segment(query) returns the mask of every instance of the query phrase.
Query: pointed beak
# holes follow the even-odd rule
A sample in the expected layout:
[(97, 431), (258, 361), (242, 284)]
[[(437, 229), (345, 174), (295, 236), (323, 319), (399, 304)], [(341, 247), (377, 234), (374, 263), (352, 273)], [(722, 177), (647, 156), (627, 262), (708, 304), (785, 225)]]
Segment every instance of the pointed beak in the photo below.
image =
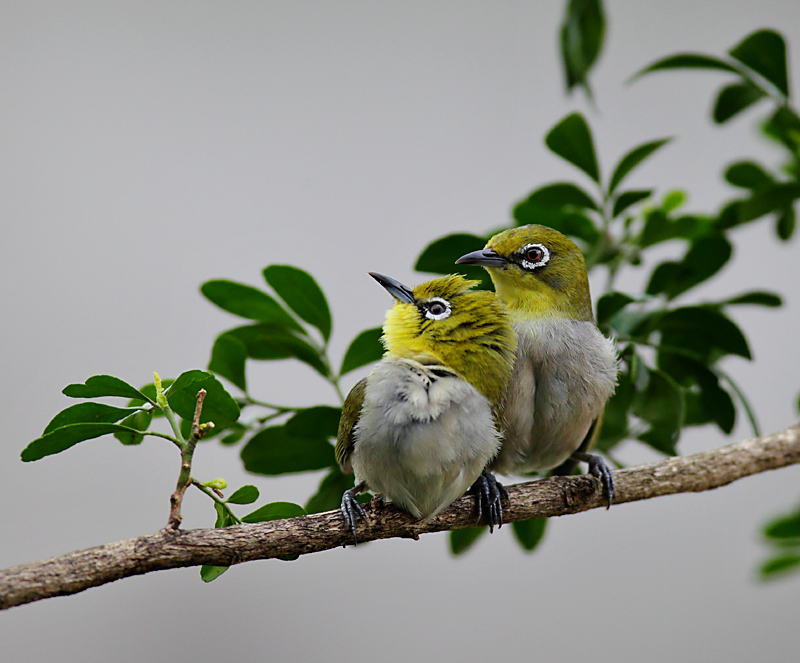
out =
[(391, 277), (372, 272), (368, 273), (394, 297), (399, 301), (403, 303), (408, 303), (412, 304), (416, 302), (411, 289)]
[(510, 262), (501, 256), (493, 249), (488, 248), (475, 251), (462, 256), (454, 262), (458, 264), (478, 265), (486, 267), (502, 267)]

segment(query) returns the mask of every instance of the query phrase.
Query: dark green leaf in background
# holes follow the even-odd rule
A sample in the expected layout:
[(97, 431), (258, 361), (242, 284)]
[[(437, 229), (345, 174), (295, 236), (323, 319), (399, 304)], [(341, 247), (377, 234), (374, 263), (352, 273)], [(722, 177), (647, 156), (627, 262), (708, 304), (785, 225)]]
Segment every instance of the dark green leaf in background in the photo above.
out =
[(793, 572), (800, 570), (800, 553), (792, 552), (787, 552), (775, 556), (763, 564), (760, 570), (763, 579), (772, 579)]
[(548, 518), (536, 518), (525, 521), (518, 521), (511, 523), (515, 537), (525, 551), (530, 552), (534, 550), (543, 539), (548, 521)]
[(197, 394), (201, 389), (205, 389), (207, 393), (204, 399), (200, 423), (213, 421), (217, 429), (225, 429), (230, 427), (238, 420), (240, 413), (240, 408), (233, 398), (213, 375), (205, 371), (191, 370), (181, 374), (167, 391), (166, 395), (170, 406), (180, 417), (189, 422), (193, 419), (196, 403)]
[(235, 315), (260, 322), (279, 325), (304, 334), (305, 330), (275, 299), (268, 294), (254, 287), (226, 280), (214, 280), (204, 283), (200, 288), (203, 295), (213, 303), (224, 310)]
[(426, 247), (420, 255), (414, 267), (415, 271), (437, 274), (461, 273), (472, 279), (480, 282), (479, 289), (492, 289), (491, 281), (487, 273), (482, 267), (471, 265), (455, 265), (455, 261), (463, 255), (484, 248), (487, 238), (465, 233), (456, 233), (437, 239)]
[(247, 348), (243, 342), (231, 334), (223, 333), (214, 342), (208, 368), (211, 371), (225, 378), (242, 390), (246, 392), (246, 380), (245, 367), (247, 355)]
[(366, 365), (379, 361), (382, 357), (384, 352), (384, 347), (380, 340), (382, 335), (382, 328), (378, 327), (361, 331), (351, 343), (345, 354), (340, 371), (340, 376)]
[(283, 426), (275, 426), (264, 429), (251, 438), (242, 450), (241, 455), (246, 470), (257, 474), (272, 475), (321, 469), (331, 467), (336, 464), (333, 447), (323, 435), (302, 437), (293, 435)]
[(318, 350), (301, 338), (283, 328), (273, 325), (257, 324), (230, 329), (224, 334), (232, 336), (244, 344), (248, 357), (258, 360), (274, 360), (294, 357), (307, 364), (313, 368), (324, 377), (328, 377), (328, 370)]
[(800, 511), (777, 518), (768, 523), (764, 530), (764, 535), (767, 539), (778, 540), (795, 540), (800, 545)]
[(766, 93), (760, 88), (748, 81), (741, 83), (734, 83), (724, 87), (720, 90), (715, 103), (712, 114), (714, 121), (721, 124), (727, 121), (750, 106), (766, 96)]
[(352, 474), (344, 474), (337, 465), (322, 480), (317, 491), (309, 500), (305, 507), (307, 513), (316, 513), (339, 509), (341, 504), (342, 496), (345, 491), (354, 487), (354, 478)]
[(126, 382), (118, 378), (107, 375), (98, 375), (90, 377), (86, 380), (85, 384), (70, 384), (61, 392), (68, 397), (77, 398), (120, 397), (145, 401), (149, 400), (146, 396)]
[(318, 437), (337, 438), (338, 426), (342, 411), (341, 407), (321, 406), (315, 406), (299, 410), (285, 423), (286, 431), (292, 435), (302, 437)]
[(652, 196), (653, 190), (632, 190), (621, 192), (615, 199), (613, 208), (612, 217), (615, 218), (617, 217), (630, 207)]
[(250, 485), (245, 485), (236, 490), (225, 502), (236, 504), (241, 504), (241, 505), (253, 503), (259, 498), (259, 492), (256, 486)]
[(458, 555), (462, 554), (472, 547), (475, 543), (484, 533), (488, 532), (488, 526), (480, 526), (480, 527), (457, 529), (449, 532), (449, 542), (452, 555)]
[(782, 299), (778, 294), (764, 291), (754, 291), (745, 293), (720, 302), (721, 306), (734, 305), (756, 305), (768, 307), (780, 307), (782, 304)]
[[(149, 427), (153, 417), (152, 412), (146, 412), (141, 410), (121, 420), (120, 424), (139, 431), (146, 431)], [(142, 443), (144, 436), (141, 434), (126, 432), (116, 432), (113, 436), (125, 445), (137, 445)]]
[(662, 263), (655, 269), (647, 286), (647, 294), (654, 295), (664, 293), (668, 299), (673, 299), (683, 293), (714, 275), (728, 262), (732, 254), (732, 246), (725, 236), (720, 233), (714, 233), (700, 238), (693, 242), (681, 262), (668, 262)]
[(704, 217), (690, 216), (683, 216), (676, 219), (671, 219), (663, 209), (654, 209), (646, 213), (645, 224), (638, 242), (639, 246), (643, 248), (674, 239), (696, 239), (708, 233), (712, 225), (711, 220)]
[(525, 201), (532, 207), (550, 207), (561, 208), (570, 206), (581, 209), (599, 210), (598, 204), (586, 191), (574, 184), (566, 182), (559, 182), (547, 185), (534, 190)]
[(120, 408), (100, 403), (87, 402), (74, 405), (67, 408), (58, 413), (48, 424), (43, 431), (43, 435), (48, 433), (57, 428), (74, 423), (113, 423), (121, 420), (140, 410), (136, 407)]
[(782, 182), (761, 187), (753, 192), (750, 198), (740, 201), (736, 207), (737, 216), (734, 225), (751, 221), (773, 212), (781, 212), (786, 209), (791, 208), (795, 201), (800, 198), (800, 184), (789, 182)]
[(605, 19), (601, 0), (569, 0), (560, 34), (561, 54), (565, 72), (567, 92), (571, 91), (576, 85), (583, 86), (590, 98), (591, 92), (588, 80), (588, 73), (597, 59), (602, 48), (605, 29)]
[(327, 301), (323, 292), (313, 277), (302, 269), (288, 265), (270, 265), (263, 270), (264, 277), (269, 284), (283, 300), (299, 317), (319, 330), (326, 342), (330, 337), (332, 321)]
[(614, 315), (631, 302), (635, 301), (634, 298), (626, 294), (618, 292), (612, 292), (604, 295), (597, 301), (597, 325), (601, 327), (605, 326)]
[(211, 582), (217, 578), (231, 567), (225, 566), (202, 565), (200, 571), (200, 577), (205, 582)]
[(554, 127), (550, 131), (545, 138), (545, 142), (548, 148), (556, 154), (582, 170), (596, 182), (600, 182), (599, 171), (591, 133), (585, 119), (578, 113), (573, 113), (564, 118)]
[(676, 69), (705, 69), (729, 72), (739, 74), (740, 72), (736, 67), (729, 63), (716, 57), (692, 53), (682, 53), (663, 58), (649, 65), (638, 72), (630, 79), (633, 80), (645, 74), (657, 71), (671, 70)]
[(622, 181), (632, 170), (662, 146), (673, 139), (671, 138), (664, 138), (642, 144), (631, 150), (620, 160), (613, 173), (610, 181), (608, 190), (609, 194), (613, 193)]
[(677, 455), (676, 444), (683, 418), (683, 405), (679, 389), (675, 382), (664, 373), (655, 369), (647, 369), (647, 383), (645, 388), (634, 395), (631, 406), (634, 414), (649, 424), (650, 428), (637, 437), (657, 450), (668, 455)]
[(772, 30), (759, 30), (746, 37), (736, 46), (728, 52), (731, 56), (762, 76), (774, 85), (785, 96), (789, 97), (786, 60), (786, 48), (784, 40), (780, 34)]
[(21, 458), (23, 462), (35, 461), (47, 456), (62, 452), (80, 442), (113, 433), (120, 432), (137, 434), (140, 432), (135, 429), (112, 423), (75, 423), (55, 429), (28, 444), (21, 454)]
[(732, 354), (748, 359), (752, 359), (746, 339), (738, 326), (720, 311), (705, 307), (684, 307), (673, 310), (653, 319), (651, 328), (660, 331), (662, 335), (661, 343), (670, 348), (677, 348), (692, 352), (699, 356), (708, 357), (713, 350), (720, 354)]
[(729, 166), (725, 173), (725, 179), (731, 184), (738, 187), (748, 189), (756, 189), (770, 184), (774, 182), (773, 178), (757, 163), (750, 161), (740, 161)]
[(261, 507), (243, 517), (242, 521), (246, 523), (256, 523), (305, 516), (307, 512), (301, 506), (290, 502), (272, 502)]
[(790, 239), (794, 232), (796, 225), (796, 217), (794, 209), (790, 207), (788, 207), (781, 212), (776, 219), (776, 233), (779, 238), (784, 241)]

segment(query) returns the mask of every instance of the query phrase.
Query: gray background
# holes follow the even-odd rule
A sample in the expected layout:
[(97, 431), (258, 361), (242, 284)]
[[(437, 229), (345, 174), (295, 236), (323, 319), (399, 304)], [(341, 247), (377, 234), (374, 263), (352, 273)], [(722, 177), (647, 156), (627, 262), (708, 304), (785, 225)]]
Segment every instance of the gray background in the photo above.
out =
[[(562, 2), (114, 3), (3, 2), (0, 8), (0, 161), (2, 381), (0, 568), (153, 531), (165, 523), (179, 458), (168, 443), (151, 438), (135, 449), (104, 438), (30, 465), (20, 463), (19, 452), (68, 401), (59, 390), (96, 373), (114, 373), (137, 385), (206, 364), (213, 337), (235, 321), (206, 302), (196, 289), (203, 280), (225, 277), (259, 285), (261, 268), (273, 262), (301, 265), (323, 283), (334, 313), (333, 357), (339, 357), (357, 331), (380, 323), (390, 300), (365, 273), (376, 269), (412, 284), (423, 278), (410, 268), (423, 245), (448, 231), (482, 232), (508, 223), (510, 205), (541, 183), (581, 176), (543, 148), (543, 134), (571, 109), (588, 113), (604, 172), (632, 145), (668, 134), (680, 138), (631, 176), (630, 185), (685, 188), (690, 192), (689, 210), (712, 210), (731, 193), (719, 175), (732, 158), (752, 155), (774, 165), (779, 153), (756, 137), (757, 112), (748, 112), (725, 129), (711, 128), (707, 110), (724, 75), (705, 73), (660, 74), (626, 87), (627, 76), (658, 57), (684, 49), (721, 53), (755, 28), (775, 26), (795, 48), (800, 42), (800, 4), (793, 0), (710, 2), (609, 1), (609, 41), (594, 78), (600, 112), (564, 95), (556, 40)], [(541, 551), (524, 555), (505, 528), (461, 560), (449, 557), (444, 535), (314, 554), (293, 563), (271, 561), (238, 566), (210, 586), (199, 582), (197, 568), (154, 574), (0, 613), (3, 660), (120, 661), (181, 659), (353, 660), (481, 660), (487, 657), (632, 661), (719, 660), (796, 660), (800, 578), (765, 586), (754, 583), (754, 569), (765, 553), (757, 532), (763, 520), (797, 502), (800, 467), (745, 480), (713, 493), (665, 498), (556, 520)], [(779, 311), (741, 309), (734, 314), (750, 335), (756, 362), (732, 359), (724, 365), (750, 393), (766, 432), (796, 421), (799, 310), (797, 239), (780, 246), (765, 225), (736, 232), (736, 260), (698, 296), (724, 296), (759, 287), (783, 291), (787, 305)], [(236, 452), (209, 441), (196, 454), (195, 476), (257, 483), (265, 500), (306, 501), (319, 476), (268, 479), (244, 475)], [(335, 394), (305, 366), (286, 362), (251, 366), (252, 393), (288, 404), (335, 403)], [(730, 440), (709, 429), (686, 434), (679, 447), (686, 454), (750, 435), (741, 422)], [(185, 506), (186, 527), (211, 526), (214, 514), (205, 497), (192, 492)], [(640, 445), (630, 444), (619, 453), (630, 464), (656, 458)], [(643, 273), (624, 273), (622, 286), (636, 289)], [(792, 86), (800, 90), (800, 60), (795, 56)]]

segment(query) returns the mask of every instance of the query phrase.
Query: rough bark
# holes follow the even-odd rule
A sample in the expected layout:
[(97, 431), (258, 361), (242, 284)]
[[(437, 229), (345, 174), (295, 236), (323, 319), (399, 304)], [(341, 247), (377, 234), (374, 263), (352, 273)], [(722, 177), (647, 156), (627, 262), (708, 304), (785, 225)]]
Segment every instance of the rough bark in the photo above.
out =
[[(161, 530), (151, 535), (107, 544), (42, 561), (19, 565), (0, 571), (0, 608), (4, 609), (50, 597), (72, 594), (123, 578), (165, 569), (202, 565), (232, 565), (259, 559), (288, 558), (352, 544), (352, 538), (338, 510), (294, 519), (231, 526), (223, 529)], [(746, 441), (690, 456), (672, 458), (656, 463), (615, 471), (616, 487), (615, 505), (676, 493), (704, 491), (722, 486), (749, 475), (800, 463), (800, 428), (793, 427), (775, 434)], [(504, 511), (505, 522), (571, 514), (605, 506), (597, 480), (586, 475), (538, 480), (509, 487), (510, 504)], [(359, 542), (396, 537), (418, 538), (420, 534), (475, 526), (474, 498), (464, 496), (431, 522), (423, 525), (403, 511), (374, 501), (365, 507), (369, 522), (358, 522)]]

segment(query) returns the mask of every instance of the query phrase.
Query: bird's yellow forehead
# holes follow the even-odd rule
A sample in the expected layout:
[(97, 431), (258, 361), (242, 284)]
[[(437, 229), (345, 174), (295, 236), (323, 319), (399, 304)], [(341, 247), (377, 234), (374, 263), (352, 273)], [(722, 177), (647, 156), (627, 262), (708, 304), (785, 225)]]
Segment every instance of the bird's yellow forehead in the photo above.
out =
[(429, 299), (433, 297), (440, 297), (448, 300), (461, 294), (471, 291), (480, 282), (466, 279), (464, 276), (457, 274), (451, 274), (446, 276), (434, 279), (415, 286), (412, 290), (413, 296), (417, 301)]
[(527, 244), (542, 244), (551, 250), (566, 252), (576, 252), (580, 255), (580, 250), (574, 242), (557, 230), (541, 225), (528, 225), (507, 230), (492, 237), (485, 247), (494, 249), (501, 256), (508, 257)]

